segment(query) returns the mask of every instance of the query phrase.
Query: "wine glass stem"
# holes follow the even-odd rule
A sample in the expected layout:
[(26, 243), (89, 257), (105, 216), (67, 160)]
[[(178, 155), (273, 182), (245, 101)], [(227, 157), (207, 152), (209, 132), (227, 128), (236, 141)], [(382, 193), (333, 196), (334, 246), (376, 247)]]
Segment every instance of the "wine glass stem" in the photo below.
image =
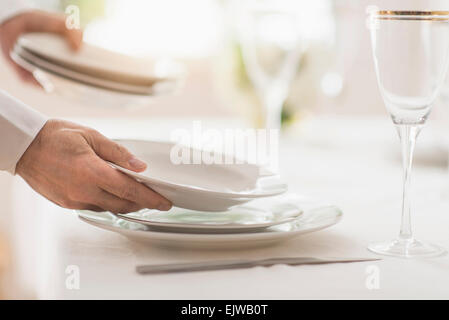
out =
[(411, 174), (413, 155), (416, 139), (421, 128), (421, 125), (397, 124), (396, 126), (401, 142), (403, 166), (403, 189), (402, 208), (401, 227), (399, 237), (402, 240), (411, 240), (413, 237), (411, 227), (411, 201), (410, 194)]
[(265, 125), (265, 129), (272, 129), (279, 130), (281, 127), (282, 105), (283, 107), (284, 97), (282, 96), (278, 96), (273, 94), (267, 93), (264, 97)]
[(281, 126), (281, 117), (282, 109), (280, 108), (274, 108), (266, 107), (266, 119), (265, 128), (268, 129), (272, 129), (279, 130)]

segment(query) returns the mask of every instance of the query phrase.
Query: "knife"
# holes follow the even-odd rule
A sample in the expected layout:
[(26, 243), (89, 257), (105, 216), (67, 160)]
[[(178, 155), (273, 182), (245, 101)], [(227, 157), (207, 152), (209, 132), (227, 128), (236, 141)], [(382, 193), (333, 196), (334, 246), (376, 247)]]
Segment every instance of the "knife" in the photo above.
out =
[(138, 274), (151, 274), (172, 273), (187, 272), (206, 271), (232, 269), (245, 268), (250, 268), (258, 266), (263, 266), (267, 267), (279, 264), (293, 265), (314, 264), (343, 263), (357, 262), (376, 261), (382, 259), (373, 257), (367, 258), (326, 258), (304, 257), (286, 257), (282, 258), (274, 258), (258, 260), (232, 260), (210, 261), (187, 263), (160, 264), (152, 265), (140, 265), (135, 268)]

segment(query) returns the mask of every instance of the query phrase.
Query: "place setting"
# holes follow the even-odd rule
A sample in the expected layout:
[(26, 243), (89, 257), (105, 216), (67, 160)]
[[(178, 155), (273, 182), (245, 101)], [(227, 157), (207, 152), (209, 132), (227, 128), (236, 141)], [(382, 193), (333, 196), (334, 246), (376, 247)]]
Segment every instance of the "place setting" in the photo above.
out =
[[(181, 164), (173, 164), (170, 158), (171, 150), (177, 145), (169, 142), (126, 140), (117, 140), (140, 158), (148, 163), (148, 169), (141, 173), (135, 173), (113, 164), (111, 166), (131, 176), (172, 201), (174, 207), (166, 212), (148, 209), (126, 214), (115, 214), (108, 212), (97, 212), (82, 210), (77, 211), (81, 220), (97, 227), (118, 233), (134, 241), (144, 242), (150, 245), (203, 249), (244, 249), (277, 244), (301, 235), (327, 228), (339, 222), (343, 215), (341, 210), (333, 205), (289, 192), (287, 186), (278, 176), (257, 165), (244, 162), (240, 164), (211, 164), (207, 165)], [(196, 149), (188, 148), (193, 155)], [(215, 179), (210, 179), (212, 172)]]

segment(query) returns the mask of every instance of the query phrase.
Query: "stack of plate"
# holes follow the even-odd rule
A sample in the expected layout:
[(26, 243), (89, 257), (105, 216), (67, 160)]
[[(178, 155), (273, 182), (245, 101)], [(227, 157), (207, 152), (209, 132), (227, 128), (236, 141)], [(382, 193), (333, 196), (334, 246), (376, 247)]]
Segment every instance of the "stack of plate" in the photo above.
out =
[(155, 70), (154, 64), (145, 59), (141, 59), (117, 53), (84, 43), (79, 52), (73, 52), (62, 38), (56, 35), (40, 33), (25, 34), (20, 38), (11, 54), (14, 60), (25, 68), (32, 72), (39, 70), (58, 82), (70, 82), (97, 89), (114, 93), (138, 96), (150, 96), (163, 93), (172, 92), (177, 85), (179, 76), (173, 69)]
[(180, 150), (174, 143), (131, 140), (117, 140), (135, 155), (148, 163), (148, 168), (145, 172), (137, 174), (112, 164), (113, 167), (133, 177), (169, 199), (175, 205), (169, 212), (162, 212), (147, 209), (127, 214), (100, 213), (85, 211), (78, 212), (82, 220), (101, 228), (117, 232), (133, 240), (148, 241), (154, 244), (188, 247), (213, 247), (240, 248), (271, 244), (333, 225), (341, 219), (341, 212), (337, 207), (285, 193), (288, 187), (280, 181), (279, 177), (254, 164), (240, 163), (235, 159), (228, 164), (175, 164), (172, 158), (174, 148), (192, 156), (196, 152), (202, 151), (186, 147)]

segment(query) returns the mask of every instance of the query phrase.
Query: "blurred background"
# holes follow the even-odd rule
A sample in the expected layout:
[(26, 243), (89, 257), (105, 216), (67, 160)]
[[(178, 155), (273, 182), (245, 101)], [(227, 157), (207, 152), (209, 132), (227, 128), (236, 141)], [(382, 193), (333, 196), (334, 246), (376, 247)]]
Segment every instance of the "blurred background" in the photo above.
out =
[[(148, 107), (140, 109), (137, 116), (187, 116), (192, 117), (204, 115), (241, 117), (253, 124), (261, 106), (246, 73), (239, 44), (237, 38), (231, 0), (147, 0), (34, 0), (34, 5), (39, 8), (55, 11), (63, 11), (70, 3), (79, 6), (82, 24), (85, 30), (85, 41), (119, 52), (131, 55), (180, 62), (186, 71), (187, 77), (184, 88), (175, 96), (154, 98)], [(377, 89), (370, 47), (369, 33), (365, 25), (367, 6), (374, 5), (384, 8), (428, 9), (449, 7), (449, 2), (442, 0), (315, 0), (311, 1), (293, 1), (297, 10), (304, 13), (300, 31), (303, 40), (307, 45), (302, 55), (287, 99), (284, 104), (284, 120), (297, 121), (306, 116), (316, 114), (340, 114), (363, 115), (385, 113), (381, 99)], [(112, 110), (97, 100), (88, 106), (84, 100), (80, 105), (64, 101), (54, 96), (41, 97), (42, 93), (29, 87), (29, 94), (22, 99), (48, 115), (56, 117), (79, 116), (103, 116), (106, 110), (109, 116), (121, 116), (121, 110)], [(21, 89), (12, 73), (3, 72), (0, 76), (0, 86), (12, 93)], [(58, 99), (58, 109), (48, 100)]]
[[(245, 63), (237, 12), (245, 1), (217, 0), (37, 0), (30, 2), (40, 9), (64, 12), (67, 5), (79, 6), (85, 42), (132, 56), (147, 58), (163, 66), (174, 66), (184, 74), (183, 85), (173, 94), (157, 96), (143, 102), (113, 105), (109, 100), (89, 99), (78, 96), (68, 98), (57, 94), (51, 94), (23, 84), (9, 66), (1, 59), (0, 87), (48, 116), (73, 120), (93, 126), (110, 136), (120, 131), (122, 136), (143, 136), (143, 129), (153, 137), (159, 133), (156, 123), (171, 123), (171, 128), (187, 124), (193, 120), (200, 120), (225, 127), (232, 125), (260, 128), (264, 102), (257, 88), (257, 82)], [(383, 9), (401, 10), (426, 9), (449, 10), (449, 0), (290, 0), (289, 5), (300, 17), (298, 30), (300, 42), (299, 62), (286, 65), (292, 70), (291, 83), (282, 102), (282, 128), (298, 141), (313, 142), (316, 149), (332, 148), (332, 157), (338, 158), (344, 152), (355, 159), (358, 148), (373, 142), (381, 143), (388, 142), (385, 152), (377, 157), (373, 150), (372, 161), (392, 155), (399, 182), (400, 155), (396, 137), (378, 90), (372, 56), (369, 31), (366, 26), (367, 7), (373, 5)], [(419, 142), (416, 159), (417, 163), (446, 169), (447, 153), (449, 86), (446, 86)], [(23, 198), (15, 193), (13, 177), (6, 173), (0, 173), (1, 202), (0, 227), (6, 238), (10, 231), (10, 212), (22, 207)], [(329, 155), (317, 155), (312, 163), (317, 164), (316, 169), (310, 168), (310, 179), (305, 178), (304, 188), (308, 193), (323, 192), (329, 186), (328, 196), (335, 196), (336, 203), (347, 195), (341, 195), (327, 184), (331, 178), (314, 179), (312, 175), (326, 169), (329, 165), (316, 163)], [(273, 42), (288, 43), (288, 26), (274, 23), (267, 36)], [(8, 250), (0, 235), (0, 276), (10, 261)], [(12, 241), (15, 252), (28, 245), (34, 231), (30, 226), (28, 240)], [(262, 53), (272, 64), (284, 58), (269, 49)], [(341, 170), (341, 175), (333, 177), (339, 183), (347, 178)], [(361, 188), (359, 182), (353, 182), (354, 196)], [(22, 281), (31, 283), (38, 280), (29, 278)], [(40, 223), (30, 213), (27, 218)], [(360, 170), (370, 168), (366, 162)], [(158, 138), (169, 138), (162, 133)]]

